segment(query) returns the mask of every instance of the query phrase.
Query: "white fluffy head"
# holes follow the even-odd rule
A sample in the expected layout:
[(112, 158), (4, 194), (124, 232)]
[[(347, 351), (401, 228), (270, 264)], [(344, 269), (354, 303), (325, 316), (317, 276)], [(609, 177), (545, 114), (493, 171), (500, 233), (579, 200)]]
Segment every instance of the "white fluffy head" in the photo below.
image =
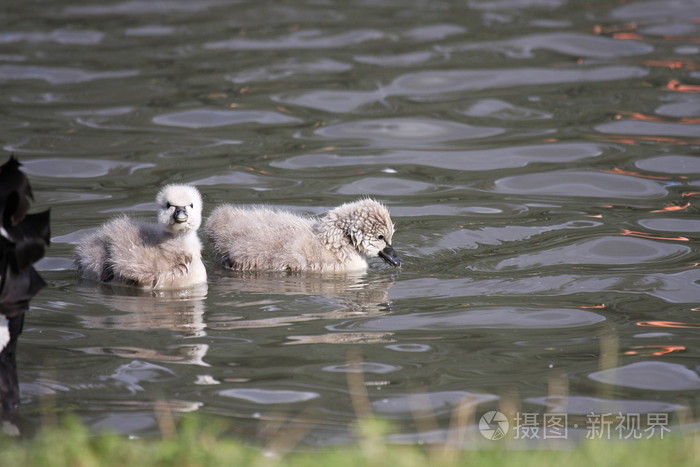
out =
[(324, 218), (324, 222), (333, 226), (335, 231), (340, 233), (341, 237), (332, 239), (332, 243), (339, 245), (345, 242), (349, 243), (361, 254), (367, 257), (380, 257), (390, 264), (396, 267), (400, 265), (400, 260), (396, 255), (391, 245), (394, 232), (394, 225), (390, 217), (389, 212), (385, 206), (370, 198), (344, 204), (330, 211)]
[(185, 233), (197, 230), (201, 224), (202, 206), (202, 199), (200, 193), (194, 186), (181, 184), (172, 184), (164, 186), (156, 197), (156, 202), (158, 206), (158, 222), (168, 230), (173, 233)]

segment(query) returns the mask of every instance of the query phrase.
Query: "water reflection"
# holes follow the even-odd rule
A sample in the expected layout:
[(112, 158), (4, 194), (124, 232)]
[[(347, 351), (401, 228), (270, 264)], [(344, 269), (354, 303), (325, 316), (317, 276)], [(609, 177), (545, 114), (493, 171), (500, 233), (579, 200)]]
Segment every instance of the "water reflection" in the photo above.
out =
[(595, 158), (614, 151), (604, 145), (593, 143), (553, 143), (544, 145), (530, 145), (502, 148), (471, 150), (453, 150), (438, 148), (432, 148), (428, 150), (403, 149), (383, 151), (382, 155), (342, 155), (335, 153), (319, 153), (298, 155), (282, 160), (272, 162), (271, 166), (293, 170), (316, 170), (320, 168), (334, 169), (338, 167), (364, 165), (382, 165), (390, 167), (405, 165), (416, 165), (449, 170), (470, 171), (481, 171), (525, 167), (531, 164), (542, 163), (571, 163), (589, 158)]
[(551, 248), (544, 252), (520, 255), (516, 258), (506, 259), (493, 266), (495, 270), (514, 267), (521, 268), (545, 267), (560, 264), (582, 265), (586, 264), (609, 265), (613, 267), (629, 265), (639, 265), (646, 263), (680, 259), (692, 254), (692, 250), (689, 246), (630, 237), (616, 237), (604, 236), (580, 243), (567, 245), (560, 248)]
[(284, 404), (302, 402), (314, 399), (319, 397), (318, 393), (309, 392), (286, 390), (244, 389), (232, 389), (228, 390), (223, 390), (218, 393), (222, 396), (240, 399), (258, 404)]
[(345, 113), (355, 111), (360, 107), (373, 102), (378, 102), (393, 96), (419, 100), (435, 99), (440, 100), (449, 100), (459, 93), (480, 91), (517, 86), (551, 85), (565, 83), (595, 82), (638, 78), (648, 75), (647, 71), (640, 67), (627, 66), (605, 67), (578, 69), (528, 68), (516, 69), (425, 71), (409, 73), (400, 76), (387, 85), (376, 91), (312, 91), (297, 95), (282, 94), (274, 97), (279, 102), (318, 109), (323, 111)]
[[(213, 290), (220, 296), (226, 297), (252, 294), (266, 297), (260, 301), (241, 301), (237, 300), (225, 302), (233, 312), (236, 308), (263, 307), (267, 311), (278, 311), (275, 303), (284, 303), (283, 296), (300, 296), (315, 300), (321, 298), (328, 301), (329, 311), (305, 312), (291, 315), (286, 313), (271, 317), (257, 316), (251, 319), (244, 319), (236, 313), (219, 314), (210, 318), (208, 326), (213, 329), (233, 329), (279, 327), (312, 320), (333, 320), (363, 316), (379, 316), (392, 312), (393, 308), (389, 296), (389, 289), (394, 285), (394, 279), (391, 275), (378, 279), (369, 280), (365, 274), (341, 274), (320, 275), (300, 273), (258, 272), (247, 272), (225, 271), (214, 279)], [(304, 336), (300, 335), (289, 335), (292, 344), (311, 343), (347, 343), (368, 341), (384, 342), (385, 335), (367, 334), (360, 333), (350, 334), (339, 334)]]
[(358, 139), (367, 139), (373, 148), (386, 146), (393, 147), (413, 147), (428, 144), (465, 139), (488, 137), (499, 134), (504, 131), (498, 128), (478, 127), (451, 122), (435, 120), (405, 119), (397, 118), (393, 119), (371, 120), (362, 120), (323, 127), (315, 133), (329, 139), (342, 139), (347, 138)]
[(175, 0), (167, 2), (156, 2), (140, 0), (130, 0), (107, 5), (76, 5), (66, 6), (61, 13), (68, 16), (96, 16), (116, 14), (139, 16), (146, 14), (162, 14), (170, 12), (191, 13), (209, 9), (215, 6), (225, 4), (220, 0), (203, 0), (194, 4), (185, 0)]
[(133, 173), (138, 170), (154, 167), (154, 164), (146, 163), (131, 163), (119, 161), (113, 161), (94, 159), (87, 161), (83, 159), (60, 158), (36, 159), (29, 161), (25, 164), (27, 173), (33, 176), (45, 177), (68, 178), (91, 178), (104, 176), (117, 169), (126, 171)]
[(310, 30), (298, 31), (282, 36), (269, 39), (258, 39), (238, 38), (222, 41), (210, 42), (204, 45), (205, 48), (216, 50), (224, 49), (241, 50), (297, 49), (325, 49), (337, 47), (345, 47), (371, 40), (377, 40), (385, 37), (381, 31), (357, 29), (349, 32), (333, 34), (326, 34), (318, 30)]
[(89, 71), (80, 69), (63, 67), (53, 67), (30, 65), (6, 65), (0, 65), (0, 79), (4, 81), (11, 80), (43, 80), (50, 84), (82, 83), (97, 80), (115, 79), (124, 78), (135, 76), (140, 72), (136, 70), (110, 71)]
[(667, 193), (663, 185), (655, 181), (614, 174), (590, 172), (566, 171), (560, 171), (554, 174), (550, 173), (539, 173), (499, 178), (495, 183), (495, 189), (501, 193), (534, 195), (532, 194), (580, 197), (639, 199), (664, 197)]
[(602, 59), (646, 54), (653, 50), (652, 46), (641, 42), (631, 41), (621, 41), (603, 37), (586, 34), (568, 33), (550, 33), (528, 36), (521, 36), (513, 40), (469, 43), (450, 47), (446, 49), (451, 52), (462, 51), (477, 51), (482, 52), (486, 50), (497, 51), (505, 54), (509, 57), (519, 59), (533, 57), (538, 50), (545, 50), (575, 57), (582, 57)]
[(373, 317), (346, 322), (330, 326), (331, 330), (392, 331), (411, 329), (415, 330), (466, 329), (496, 328), (501, 329), (539, 329), (562, 328), (594, 325), (602, 322), (606, 319), (599, 314), (590, 311), (558, 309), (532, 309), (524, 307), (488, 307), (481, 309), (471, 309), (455, 311), (414, 314), (404, 314), (396, 316)]
[(606, 133), (618, 135), (643, 135), (641, 136), (654, 135), (676, 137), (698, 138), (697, 122), (683, 123), (655, 122), (628, 120), (603, 124), (596, 127), (596, 130), (602, 133)]
[(440, 392), (428, 392), (424, 394), (415, 394), (396, 397), (389, 397), (375, 401), (372, 405), (373, 409), (384, 417), (391, 416), (404, 415), (416, 411), (419, 409), (427, 414), (438, 415), (451, 414), (457, 406), (466, 402), (475, 406), (484, 403), (496, 401), (500, 398), (497, 395), (473, 393), (464, 391), (444, 391)]
[(352, 69), (351, 65), (338, 61), (326, 59), (316, 59), (318, 60), (301, 61), (290, 59), (284, 62), (280, 62), (257, 69), (243, 71), (227, 76), (227, 79), (235, 83), (240, 83), (270, 81), (291, 77), (298, 74), (312, 75), (316, 73), (338, 73), (348, 71)]
[[(635, 166), (641, 169), (651, 172), (659, 172), (664, 173), (685, 175), (690, 174), (700, 174), (700, 159), (692, 156), (665, 155), (667, 156), (658, 156), (640, 160), (635, 162)], [(700, 109), (696, 114), (700, 116)]]
[(599, 382), (638, 389), (647, 389), (663, 391), (697, 391), (700, 387), (700, 377), (697, 372), (689, 369), (684, 365), (666, 362), (636, 362), (613, 369), (590, 373), (589, 378)]
[[(191, 344), (189, 345), (180, 345), (169, 348), (165, 351), (126, 346), (118, 347), (114, 346), (110, 347), (86, 347), (79, 349), (87, 354), (117, 356), (122, 358), (135, 359), (142, 359), (166, 362), (181, 363), (207, 367), (211, 365), (206, 363), (204, 359), (209, 348), (208, 344)], [(104, 326), (107, 328), (115, 328), (115, 326)], [(94, 324), (88, 321), (88, 325)]]
[(476, 117), (496, 118), (502, 120), (545, 120), (553, 117), (552, 113), (535, 109), (520, 106), (516, 106), (500, 99), (484, 99), (472, 105), (462, 112), (466, 115)]
[(153, 120), (155, 124), (196, 129), (217, 127), (244, 123), (279, 124), (301, 122), (298, 119), (274, 112), (253, 111), (217, 110), (191, 110), (156, 116)]
[(100, 284), (82, 279), (76, 289), (86, 303), (98, 304), (108, 309), (110, 314), (80, 316), (85, 326), (92, 328), (119, 329), (123, 330), (166, 329), (179, 333), (184, 337), (200, 337), (206, 335), (206, 324), (204, 319), (205, 303), (208, 288), (206, 284), (191, 289), (149, 291), (136, 288)]
[(538, 398), (528, 398), (525, 402), (538, 405), (544, 408), (551, 413), (564, 413), (581, 415), (611, 413), (636, 414), (677, 412), (684, 409), (684, 406), (676, 404), (668, 403), (661, 401), (628, 399), (630, 400), (612, 399), (604, 399), (592, 397), (576, 396), (550, 396)]
[(50, 32), (12, 32), (0, 33), (0, 43), (6, 44), (16, 42), (28, 42), (32, 43), (53, 42), (60, 44), (75, 44), (90, 45), (99, 44), (103, 39), (105, 35), (102, 31), (58, 29)]

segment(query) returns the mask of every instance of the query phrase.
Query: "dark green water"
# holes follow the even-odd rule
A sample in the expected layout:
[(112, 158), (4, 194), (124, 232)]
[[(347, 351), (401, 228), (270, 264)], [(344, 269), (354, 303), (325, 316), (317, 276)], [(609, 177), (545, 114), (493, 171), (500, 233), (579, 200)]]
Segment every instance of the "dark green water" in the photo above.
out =
[[(700, 5), (693, 0), (649, 1), (500, 0), (444, 1), (71, 1), (15, 2), (0, 13), (0, 144), (21, 159), (37, 196), (36, 209), (52, 208), (53, 245), (38, 267), (50, 285), (33, 300), (20, 343), (21, 419), (25, 429), (38, 426), (51, 412), (73, 412), (94, 430), (107, 428), (138, 437), (158, 431), (158, 410), (219, 415), (238, 437), (267, 441), (266, 420), (288, 420), (309, 429), (305, 444), (346, 443), (355, 414), (347, 378), (361, 373), (373, 412), (397, 422), (391, 439), (399, 442), (436, 441), (450, 436), (450, 416), (462, 400), (472, 402), (471, 428), (476, 432), (480, 415), (495, 409), (508, 413), (512, 438), (517, 414), (565, 415), (569, 438), (595, 435), (587, 415), (640, 416), (640, 433), (660, 417), (672, 433), (699, 416), (700, 219), (697, 206), (700, 189)], [(187, 182), (197, 185), (205, 198), (205, 216), (219, 202), (264, 203), (314, 215), (347, 201), (370, 195), (387, 204), (398, 229), (393, 243), (404, 264), (399, 272), (375, 260), (363, 277), (236, 275), (220, 271), (205, 242), (209, 290), (152, 295), (77, 280), (71, 252), (83, 234), (121, 212), (145, 219), (153, 218), (153, 199), (162, 183)], [(427, 412), (436, 423), (421, 423)]]

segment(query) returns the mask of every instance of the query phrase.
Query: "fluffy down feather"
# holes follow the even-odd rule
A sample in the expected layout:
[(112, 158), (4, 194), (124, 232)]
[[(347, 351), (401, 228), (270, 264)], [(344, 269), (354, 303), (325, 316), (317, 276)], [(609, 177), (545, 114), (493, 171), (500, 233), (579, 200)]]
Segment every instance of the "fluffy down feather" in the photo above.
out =
[(224, 267), (239, 270), (273, 270), (298, 271), (338, 272), (363, 270), (367, 268), (366, 258), (378, 256), (397, 268), (401, 263), (391, 245), (394, 229), (388, 210), (383, 205), (372, 199), (364, 199), (355, 202), (344, 204), (330, 211), (319, 219), (295, 215), (289, 212), (260, 207), (249, 209), (231, 205), (223, 205), (216, 208), (205, 223), (205, 230), (210, 238), (216, 255)]
[(154, 289), (175, 289), (189, 287), (206, 281), (206, 271), (201, 258), (201, 243), (196, 233), (201, 223), (202, 199), (196, 188), (188, 185), (168, 185), (161, 190), (156, 198), (158, 206), (158, 224), (141, 223), (124, 216), (113, 219), (82, 240), (76, 250), (76, 264), (84, 277), (101, 281)]

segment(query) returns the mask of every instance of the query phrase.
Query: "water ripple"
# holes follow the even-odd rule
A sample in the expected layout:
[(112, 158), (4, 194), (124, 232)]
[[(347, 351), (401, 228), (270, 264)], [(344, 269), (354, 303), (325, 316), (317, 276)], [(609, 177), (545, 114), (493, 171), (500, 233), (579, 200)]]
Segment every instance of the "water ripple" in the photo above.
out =
[(274, 101), (308, 107), (324, 111), (345, 113), (353, 111), (362, 106), (374, 102), (380, 102), (391, 96), (414, 98), (439, 96), (443, 99), (452, 98), (454, 93), (472, 92), (492, 89), (567, 83), (596, 82), (627, 80), (646, 76), (649, 72), (642, 67), (624, 66), (609, 66), (605, 67), (581, 67), (568, 69), (546, 68), (530, 68), (475, 70), (432, 70), (407, 73), (393, 80), (389, 85), (372, 91), (344, 90), (333, 91), (316, 90), (298, 94), (284, 94), (273, 96)]
[(272, 96), (272, 100), (277, 102), (305, 107), (330, 112), (341, 113), (345, 113), (353, 111), (358, 108), (370, 103), (382, 101), (385, 96), (384, 92), (374, 91), (349, 91), (339, 90), (335, 91), (315, 90), (299, 94), (284, 94)]
[(161, 383), (174, 380), (178, 377), (175, 372), (163, 366), (138, 360), (133, 360), (132, 362), (118, 366), (114, 372), (110, 375), (100, 376), (99, 380), (113, 383), (124, 388), (132, 394), (145, 390), (142, 384), (147, 383)]
[(670, 104), (665, 104), (656, 108), (655, 112), (657, 115), (680, 118), (695, 117), (700, 117), (700, 103), (699, 99), (694, 101), (686, 102), (681, 102)]
[(608, 134), (639, 135), (646, 136), (650, 135), (671, 136), (694, 138), (700, 137), (700, 132), (697, 124), (662, 122), (654, 122), (630, 120), (617, 121), (595, 126), (596, 131)]
[(366, 177), (343, 185), (337, 189), (338, 193), (350, 195), (369, 195), (396, 196), (409, 195), (424, 192), (432, 192), (446, 189), (430, 183), (400, 178), (388, 177)]
[(627, 237), (605, 236), (586, 240), (578, 243), (534, 253), (526, 253), (501, 261), (495, 265), (496, 271), (514, 267), (521, 268), (530, 268), (557, 265), (619, 265), (635, 265), (645, 263), (676, 260), (692, 254), (693, 249), (688, 246), (639, 238)]
[(449, 36), (466, 33), (467, 29), (461, 25), (449, 24), (430, 24), (432, 25), (418, 26), (411, 29), (402, 34), (402, 36), (416, 40), (423, 41), (431, 41), (443, 39)]
[(348, 71), (352, 69), (352, 65), (335, 60), (321, 58), (314, 60), (307, 61), (293, 60), (288, 60), (284, 62), (245, 71), (241, 71), (227, 76), (227, 80), (237, 83), (258, 82), (272, 81), (290, 77), (300, 74), (335, 73), (339, 73)]
[(518, 59), (534, 57), (534, 52), (538, 50), (546, 50), (578, 58), (578, 57), (599, 58), (599, 59), (640, 55), (652, 52), (654, 48), (650, 45), (639, 41), (621, 41), (599, 36), (577, 33), (550, 33), (546, 34), (539, 34), (501, 41), (470, 43), (446, 48), (449, 52), (462, 51), (475, 51), (491, 50), (503, 53), (509, 57)]
[(80, 5), (68, 6), (63, 10), (63, 14), (71, 16), (81, 16), (112, 15), (116, 14), (121, 15), (134, 15), (141, 16), (145, 14), (163, 14), (175, 12), (192, 13), (208, 9), (214, 6), (226, 5), (227, 3), (220, 0), (201, 0), (193, 3), (193, 2), (186, 0), (152, 1), (146, 0), (130, 0), (108, 5)]
[(300, 180), (275, 178), (267, 176), (262, 176), (251, 173), (237, 171), (216, 175), (212, 175), (208, 177), (192, 181), (191, 183), (195, 185), (211, 186), (212, 185), (232, 185), (238, 187), (243, 186), (256, 191), (262, 191), (293, 187), (301, 184)]
[(490, 307), (478, 309), (471, 308), (462, 310), (446, 312), (408, 313), (356, 320), (335, 325), (328, 326), (328, 329), (339, 331), (349, 330), (378, 331), (428, 330), (433, 331), (463, 329), (551, 329), (588, 326), (597, 324), (605, 321), (605, 317), (593, 312), (574, 309), (556, 309), (517, 307)]
[(461, 113), (468, 116), (479, 117), (495, 118), (508, 121), (509, 120), (519, 121), (528, 120), (544, 120), (553, 118), (553, 114), (549, 112), (513, 105), (505, 101), (498, 99), (483, 99), (472, 105)]
[(406, 299), (418, 299), (429, 297), (444, 299), (460, 297), (563, 296), (575, 294), (598, 294), (602, 292), (612, 292), (620, 294), (647, 294), (669, 303), (679, 303), (696, 304), (700, 291), (700, 270), (694, 269), (671, 273), (638, 274), (630, 277), (617, 274), (607, 274), (593, 269), (595, 275), (558, 273), (550, 274), (539, 273), (534, 277), (474, 279), (439, 279), (429, 278), (404, 280), (395, 284), (391, 291), (391, 296)]
[(502, 128), (480, 127), (442, 120), (411, 118), (384, 118), (386, 119), (359, 120), (327, 126), (317, 130), (316, 134), (332, 139), (350, 138), (367, 140), (368, 145), (384, 147), (412, 147), (416, 145), (465, 139), (484, 138), (500, 134), (504, 132)]
[(176, 30), (174, 27), (167, 26), (161, 25), (147, 25), (143, 26), (128, 28), (124, 31), (126, 36), (156, 37), (167, 36), (174, 34)]
[(324, 371), (330, 372), (353, 373), (386, 374), (401, 370), (400, 366), (386, 364), (375, 362), (365, 362), (367, 361), (356, 364), (339, 364), (326, 366), (321, 369)]
[(222, 396), (239, 399), (258, 404), (287, 404), (308, 401), (319, 397), (319, 393), (305, 391), (285, 390), (256, 389), (254, 388), (246, 389), (243, 388), (239, 389), (232, 389), (222, 390), (217, 393)]
[(276, 124), (298, 123), (302, 120), (276, 112), (264, 111), (220, 110), (193, 109), (185, 111), (171, 113), (157, 116), (153, 118), (153, 122), (160, 125), (180, 127), (196, 129), (205, 128), (209, 128), (247, 123)]
[(700, 220), (695, 219), (673, 218), (655, 218), (651, 219), (642, 219), (637, 222), (643, 227), (651, 230), (683, 234), (700, 232)]
[(700, 16), (700, 5), (694, 0), (653, 0), (651, 1), (644, 1), (620, 6), (612, 10), (610, 14), (611, 18), (627, 21), (636, 20), (662, 22), (671, 19), (688, 20), (686, 19)]
[(87, 178), (104, 176), (117, 169), (128, 169), (129, 174), (139, 170), (153, 167), (156, 165), (149, 163), (135, 163), (95, 159), (49, 158), (47, 159), (38, 159), (23, 161), (23, 165), (27, 173), (35, 176), (65, 178)]
[(114, 79), (132, 77), (140, 74), (139, 70), (103, 71), (88, 71), (76, 68), (58, 67), (51, 67), (35, 65), (16, 65), (6, 64), (0, 66), (0, 81), (19, 80), (33, 79), (46, 81), (51, 84), (57, 84), (80, 83), (103, 79)]
[(441, 237), (437, 242), (438, 248), (454, 251), (461, 248), (475, 248), (481, 245), (501, 245), (508, 242), (517, 242), (527, 241), (546, 232), (558, 232), (564, 230), (590, 229), (600, 226), (600, 222), (589, 220), (577, 220), (563, 223), (535, 226), (507, 225), (502, 227), (488, 226), (456, 230)]
[(414, 165), (464, 171), (476, 171), (523, 167), (536, 163), (566, 163), (600, 156), (606, 152), (606, 146), (601, 144), (579, 142), (581, 143), (555, 143), (540, 145), (510, 146), (506, 148), (500, 148), (476, 150), (448, 150), (432, 149), (423, 151), (417, 150), (393, 150), (381, 155), (367, 155), (357, 156), (317, 153), (300, 155), (281, 160), (273, 160), (270, 165), (274, 167), (295, 170), (328, 167), (375, 165), (393, 166), (402, 165)]
[(385, 348), (400, 352), (427, 352), (432, 350), (431, 346), (423, 344), (417, 344), (406, 343), (402, 344), (396, 344), (386, 345)]
[(608, 66), (606, 67), (584, 67), (565, 69), (541, 68), (527, 68), (476, 70), (435, 70), (410, 73), (401, 76), (395, 80), (383, 90), (389, 95), (406, 96), (426, 96), (438, 94), (495, 89), (505, 87), (555, 84), (558, 83), (611, 81), (638, 78), (646, 76), (649, 72), (641, 67), (621, 66)]
[(545, 407), (549, 413), (562, 413), (586, 415), (594, 414), (615, 413), (632, 414), (651, 413), (676, 412), (685, 408), (684, 406), (661, 401), (647, 400), (639, 400), (605, 399), (592, 397), (578, 396), (549, 396), (545, 397), (527, 398), (526, 402), (539, 405)]
[(356, 29), (352, 31), (335, 34), (326, 34), (319, 30), (307, 30), (297, 31), (287, 35), (269, 39), (236, 38), (228, 40), (205, 43), (203, 48), (217, 50), (223, 49), (242, 50), (269, 50), (292, 49), (322, 49), (344, 47), (368, 41), (381, 39), (385, 37), (384, 33), (376, 30), (366, 30)]
[(413, 66), (424, 63), (438, 55), (432, 51), (418, 51), (416, 52), (409, 52), (401, 54), (389, 55), (358, 55), (354, 57), (354, 60), (360, 63), (371, 64), (371, 65), (389, 67), (406, 67)]
[(696, 269), (689, 269), (689, 270), (673, 273), (658, 273), (641, 277), (634, 282), (629, 288), (620, 286), (617, 290), (621, 292), (627, 291), (640, 292), (644, 292), (668, 302), (675, 303), (685, 303), (696, 304), (700, 295), (700, 270)]
[(658, 156), (640, 160), (635, 162), (635, 166), (643, 170), (654, 172), (669, 174), (678, 174), (682, 175), (689, 174), (700, 174), (700, 159), (696, 156), (665, 155), (667, 156)]
[(571, 171), (560, 171), (556, 172), (542, 172), (501, 178), (495, 181), (494, 190), (499, 193), (556, 196), (605, 198), (642, 199), (665, 197), (668, 193), (663, 185), (656, 181), (623, 175), (597, 172)]
[(491, 394), (475, 393), (464, 391), (438, 391), (421, 394), (413, 394), (387, 397), (372, 402), (372, 407), (378, 412), (384, 415), (395, 414), (413, 414), (417, 408), (424, 410), (433, 415), (447, 413), (451, 412), (455, 407), (464, 402), (468, 401), (474, 405), (498, 400), (500, 397)]
[(4, 44), (18, 42), (41, 43), (48, 42), (52, 42), (60, 44), (87, 45), (99, 44), (103, 40), (105, 33), (99, 31), (85, 30), (80, 30), (58, 29), (48, 33), (44, 32), (8, 32), (0, 33), (0, 43)]
[(532, 8), (558, 8), (562, 6), (566, 3), (566, 0), (470, 0), (468, 3), (470, 8), (481, 11), (505, 11), (510, 12), (514, 10), (518, 10)]
[(621, 366), (617, 368), (590, 373), (589, 378), (598, 382), (639, 389), (662, 391), (696, 391), (700, 389), (700, 377), (697, 372), (689, 369), (682, 365), (673, 363), (656, 361), (643, 361)]

